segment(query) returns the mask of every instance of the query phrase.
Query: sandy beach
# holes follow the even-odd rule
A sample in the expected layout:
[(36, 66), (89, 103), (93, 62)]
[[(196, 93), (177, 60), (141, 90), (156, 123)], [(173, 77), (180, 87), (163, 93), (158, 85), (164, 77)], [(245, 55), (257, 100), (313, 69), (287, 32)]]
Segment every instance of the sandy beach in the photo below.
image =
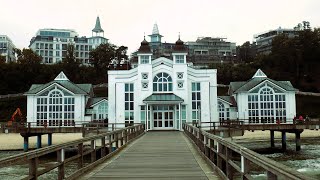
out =
[[(0, 144), (1, 142), (0, 150), (22, 150), (23, 148), (23, 137), (20, 136), (20, 134), (8, 133), (10, 134), (0, 134)], [(269, 139), (270, 137), (270, 132), (268, 131), (255, 131), (253, 132), (249, 131), (245, 131), (245, 132), (244, 136), (236, 136), (231, 138), (234, 140), (246, 140), (250, 139), (254, 140)], [(53, 134), (53, 144), (59, 144), (83, 138), (81, 133), (55, 133), (57, 134)], [(320, 138), (320, 131), (312, 130), (304, 130), (302, 134), (301, 133), (301, 138), (318, 137)], [(29, 140), (29, 146), (31, 149), (36, 148), (36, 138), (38, 137), (30, 137)], [(46, 147), (47, 145), (47, 136), (43, 134), (42, 139), (42, 147)], [(287, 139), (294, 139), (295, 135), (291, 133), (287, 133)], [(281, 138), (281, 132), (279, 132), (275, 131), (275, 138)]]
[[(23, 137), (19, 135), (21, 134), (16, 133), (12, 133), (6, 134), (1, 133), (0, 136), (0, 144), (1, 142), (0, 150), (23, 150)], [(53, 142), (51, 143), (55, 144), (59, 144), (63, 143), (68, 142), (82, 138), (82, 133), (55, 133), (57, 134), (53, 134), (53, 139), (52, 137)], [(29, 148), (31, 149), (36, 148), (36, 144), (37, 138), (36, 136), (29, 138)], [(47, 135), (43, 135), (42, 138), (42, 147), (46, 147), (47, 145), (48, 140)]]

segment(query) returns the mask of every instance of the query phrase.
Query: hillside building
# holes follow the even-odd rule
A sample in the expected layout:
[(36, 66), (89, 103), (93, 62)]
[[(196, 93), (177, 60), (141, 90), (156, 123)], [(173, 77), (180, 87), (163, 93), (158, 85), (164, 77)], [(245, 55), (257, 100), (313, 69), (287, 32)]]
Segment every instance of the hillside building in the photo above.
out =
[(280, 34), (285, 34), (290, 38), (295, 37), (300, 29), (284, 29), (280, 27), (277, 29), (271, 30), (261, 33), (254, 35), (255, 43), (256, 41), (256, 53), (259, 54), (270, 54), (272, 49), (272, 42), (273, 38)]
[[(191, 41), (186, 42), (184, 46), (188, 49), (187, 58), (187, 63), (195, 68), (199, 68), (208, 67), (209, 64), (218, 63), (226, 63), (233, 62), (236, 58), (236, 44), (234, 43), (225, 41), (226, 38), (222, 38), (202, 37), (203, 38), (198, 38), (195, 42)], [(151, 58), (154, 59), (161, 57), (165, 57), (169, 59), (173, 59), (172, 54), (175, 43), (162, 42), (163, 35), (159, 33), (158, 25), (154, 23), (152, 34), (148, 35), (150, 38), (149, 44), (151, 49), (152, 54)], [(134, 52), (131, 61), (132, 67), (137, 67), (138, 61), (137, 52)]]
[(98, 46), (103, 43), (107, 43), (108, 39), (104, 37), (104, 30), (101, 28), (100, 19), (101, 18), (97, 17), (95, 26), (92, 30), (92, 37), (81, 36), (81, 38), (76, 31), (68, 29), (40, 29), (36, 34), (36, 36), (31, 39), (29, 47), (30, 48), (43, 58), (42, 63), (48, 64), (52, 64), (60, 62), (66, 57), (67, 47), (69, 45), (74, 45), (75, 49), (75, 56), (82, 64), (87, 65), (89, 64), (89, 52)]
[(188, 46), (189, 52), (189, 57), (191, 62), (196, 66), (203, 67), (207, 67), (207, 65), (215, 63), (227, 63), (232, 62), (236, 60), (236, 43), (234, 43), (226, 41), (226, 38), (222, 38), (218, 37), (217, 38), (211, 37), (200, 37), (195, 41), (190, 41), (185, 44)]
[(0, 56), (4, 56), (6, 60), (7, 63), (11, 62), (15, 62), (16, 60), (15, 54), (14, 50), (15, 46), (12, 41), (8, 36), (4, 35), (0, 35)]

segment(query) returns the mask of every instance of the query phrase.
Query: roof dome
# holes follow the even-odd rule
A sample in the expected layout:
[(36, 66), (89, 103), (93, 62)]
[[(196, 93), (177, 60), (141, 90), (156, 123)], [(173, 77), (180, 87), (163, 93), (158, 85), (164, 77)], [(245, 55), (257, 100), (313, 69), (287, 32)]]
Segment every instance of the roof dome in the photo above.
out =
[(138, 53), (151, 53), (151, 49), (149, 45), (149, 42), (146, 41), (145, 36), (144, 39), (141, 43), (141, 45), (138, 51)]
[(173, 51), (176, 52), (187, 52), (187, 48), (185, 47), (184, 42), (180, 39), (180, 35), (179, 38), (176, 42), (174, 48), (173, 46)]

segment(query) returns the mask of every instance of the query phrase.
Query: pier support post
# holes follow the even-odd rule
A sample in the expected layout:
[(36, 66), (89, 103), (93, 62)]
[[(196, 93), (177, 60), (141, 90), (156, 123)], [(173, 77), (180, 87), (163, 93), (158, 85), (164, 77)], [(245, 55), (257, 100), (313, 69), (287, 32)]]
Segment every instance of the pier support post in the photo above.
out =
[(274, 148), (275, 147), (274, 138), (274, 130), (270, 130), (270, 136), (271, 148)]
[(282, 150), (285, 151), (286, 151), (286, 132), (284, 131), (280, 132), (282, 133)]
[(37, 149), (41, 148), (42, 142), (42, 135), (37, 135)]
[(48, 134), (48, 146), (51, 146), (52, 144), (52, 134), (50, 134), (52, 133)]
[(301, 145), (300, 132), (296, 132), (295, 134), (296, 138), (295, 136), (296, 146), (296, 151), (300, 151), (301, 149)]
[(29, 137), (24, 137), (24, 151), (27, 152), (29, 147)]

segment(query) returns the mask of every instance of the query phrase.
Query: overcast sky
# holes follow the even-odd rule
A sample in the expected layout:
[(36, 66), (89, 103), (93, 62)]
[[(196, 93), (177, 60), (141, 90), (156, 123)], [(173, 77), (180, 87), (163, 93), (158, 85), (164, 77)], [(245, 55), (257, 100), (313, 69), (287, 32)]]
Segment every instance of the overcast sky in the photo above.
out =
[(28, 47), (30, 40), (40, 28), (56, 28), (73, 29), (77, 31), (80, 36), (91, 36), (91, 31), (95, 24), (96, 16), (100, 16), (101, 25), (105, 32), (105, 36), (112, 43), (119, 46), (122, 45), (128, 46), (130, 53), (137, 49), (143, 39), (144, 32), (147, 35), (151, 34), (154, 23), (158, 24), (160, 34), (164, 36), (162, 42), (175, 42), (180, 31), (182, 41), (195, 41), (197, 37), (205, 36), (218, 37), (226, 37), (228, 41), (235, 42), (240, 45), (246, 41), (252, 41), (255, 34), (280, 27), (285, 28), (292, 28), (299, 23), (305, 20), (310, 22), (312, 28), (320, 26), (320, 0), (0, 0), (0, 34), (8, 35), (12, 39), (14, 44), (19, 48)]

